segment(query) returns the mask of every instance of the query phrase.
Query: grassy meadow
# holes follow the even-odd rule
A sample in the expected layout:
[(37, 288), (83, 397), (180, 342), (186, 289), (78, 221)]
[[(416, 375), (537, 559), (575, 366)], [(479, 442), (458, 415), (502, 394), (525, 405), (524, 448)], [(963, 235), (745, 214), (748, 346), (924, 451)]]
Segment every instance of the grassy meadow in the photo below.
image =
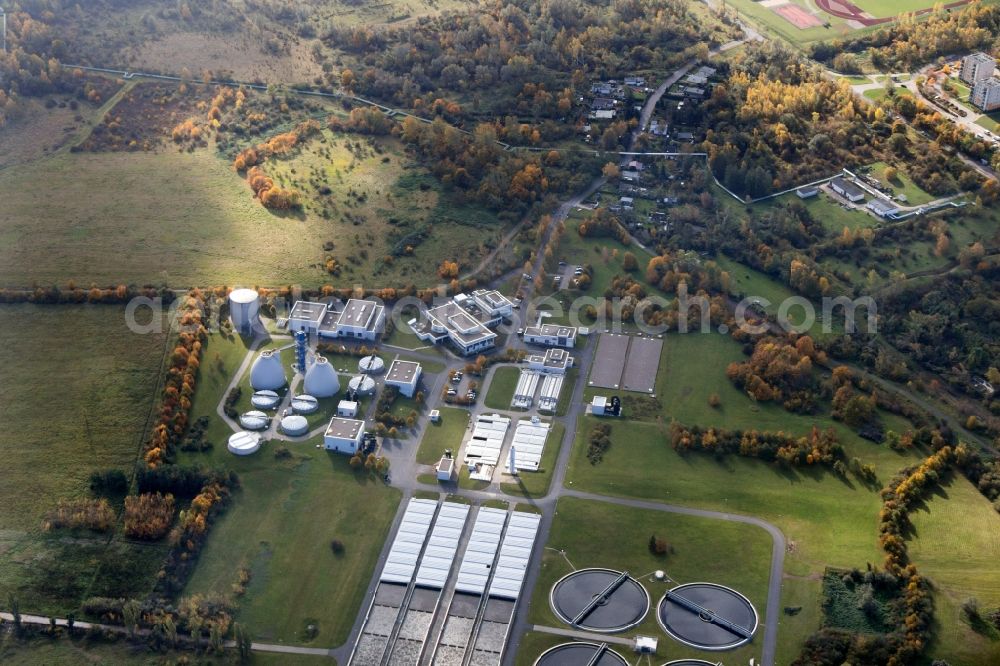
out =
[(4, 368), (0, 389), (5, 425), (0, 443), (4, 465), (0, 480), (0, 599), (12, 593), (20, 599), (23, 612), (72, 612), (86, 596), (147, 593), (164, 552), (162, 545), (129, 544), (108, 535), (48, 533), (41, 527), (46, 513), (61, 500), (89, 497), (88, 477), (94, 469), (117, 468), (129, 474), (134, 466), (159, 381), (166, 333), (138, 335), (126, 329), (123, 307), (97, 305), (73, 306), (2, 305), (0, 313), (7, 325), (0, 330), (0, 363)]
[[(820, 577), (827, 566), (852, 567), (883, 560), (877, 537), (877, 514), (881, 502), (876, 487), (863, 485), (853, 477), (842, 479), (821, 468), (785, 469), (754, 460), (736, 457), (717, 458), (699, 453), (678, 454), (669, 444), (667, 429), (671, 417), (685, 424), (711, 425), (723, 428), (776, 430), (805, 435), (813, 426), (834, 428), (849, 457), (855, 456), (875, 465), (881, 481), (920, 458), (919, 452), (898, 453), (862, 440), (847, 428), (825, 415), (805, 416), (788, 413), (779, 405), (755, 404), (725, 377), (725, 365), (743, 357), (739, 345), (727, 336), (713, 335), (666, 335), (657, 384), (657, 397), (663, 405), (663, 414), (655, 420), (581, 418), (566, 478), (573, 488), (610, 495), (636, 497), (762, 517), (781, 528), (789, 542), (782, 605), (803, 607), (799, 614), (782, 618), (778, 663), (790, 663), (805, 637), (820, 625)], [(586, 438), (591, 426), (599, 422), (611, 424), (611, 445), (600, 464), (592, 465), (586, 457)], [(890, 415), (882, 415), (886, 427), (899, 431), (907, 427), (906, 422)], [(708, 405), (708, 397), (716, 392), (722, 401), (718, 409)]]
[[(411, 282), (423, 286), (437, 283), (436, 267), (446, 257), (470, 266), (502, 231), (495, 217), (477, 207), (457, 204), (426, 171), (404, 155), (400, 143), (388, 138), (372, 147), (348, 149), (347, 144), (368, 146), (367, 140), (326, 133), (289, 160), (267, 162), (266, 169), (279, 183), (291, 183), (314, 168), (326, 174), (330, 195), (322, 195), (303, 186), (304, 211), (272, 213), (255, 200), (246, 182), (222, 159), (206, 148), (182, 153), (169, 148), (159, 152), (65, 152), (9, 169), (0, 180), (0, 196), (6, 213), (0, 221), (0, 283), (10, 286), (63, 283), (74, 279), (78, 284), (161, 283), (177, 286), (220, 284), (358, 284), (381, 287)], [(342, 265), (339, 276), (328, 274), (325, 261), (332, 255)], [(400, 246), (413, 245), (412, 253), (385, 260)], [(337, 212), (325, 217), (319, 212), (321, 204)], [(40, 196), (39, 183), (44, 183), (45, 196)]]

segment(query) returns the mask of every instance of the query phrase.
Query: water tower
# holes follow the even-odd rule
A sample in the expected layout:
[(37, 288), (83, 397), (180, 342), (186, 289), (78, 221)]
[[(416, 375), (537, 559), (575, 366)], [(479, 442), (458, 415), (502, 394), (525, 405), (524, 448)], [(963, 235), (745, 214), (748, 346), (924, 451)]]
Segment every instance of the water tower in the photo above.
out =
[(259, 317), (260, 302), (258, 292), (253, 289), (235, 289), (229, 294), (230, 318), (235, 330), (242, 334), (251, 334), (263, 329)]

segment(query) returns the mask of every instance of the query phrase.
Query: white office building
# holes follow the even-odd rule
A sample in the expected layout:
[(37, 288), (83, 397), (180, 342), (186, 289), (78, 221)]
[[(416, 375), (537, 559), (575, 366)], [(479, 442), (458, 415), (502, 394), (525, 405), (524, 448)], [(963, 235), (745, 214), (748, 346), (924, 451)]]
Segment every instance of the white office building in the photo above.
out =
[(395, 359), (391, 365), (385, 379), (386, 386), (393, 386), (397, 388), (401, 394), (407, 397), (412, 398), (416, 392), (422, 370), (420, 363)]
[(513, 306), (512, 302), (497, 291), (477, 290), (470, 295), (458, 294), (446, 303), (430, 308), (423, 313), (423, 321), (410, 321), (411, 328), (423, 340), (435, 343), (447, 341), (463, 355), (470, 355), (495, 347), (497, 335), (490, 329), (512, 314)]
[(525, 342), (535, 344), (552, 347), (558, 347), (571, 348), (575, 346), (576, 337), (578, 332), (576, 327), (571, 327), (552, 324), (541, 324), (543, 325), (529, 327), (525, 328), (523, 337)]
[(352, 455), (360, 450), (364, 434), (364, 421), (340, 417), (332, 417), (324, 434), (324, 448), (341, 453)]
[(339, 310), (332, 304), (300, 300), (293, 305), (288, 318), (288, 329), (292, 332), (304, 331), (325, 338), (348, 338), (374, 341), (385, 328), (385, 307), (372, 300), (352, 298)]

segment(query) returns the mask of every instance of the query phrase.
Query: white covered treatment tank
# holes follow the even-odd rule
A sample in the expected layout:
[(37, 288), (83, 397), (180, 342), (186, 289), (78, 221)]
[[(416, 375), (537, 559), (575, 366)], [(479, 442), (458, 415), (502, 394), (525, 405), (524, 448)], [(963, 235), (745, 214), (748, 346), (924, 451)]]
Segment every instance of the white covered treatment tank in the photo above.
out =
[(250, 381), (254, 391), (267, 390), (276, 390), (285, 386), (287, 382), (284, 370), (281, 361), (279, 352), (275, 350), (264, 350), (254, 362), (250, 374)]
[(259, 317), (260, 301), (258, 292), (253, 289), (242, 288), (233, 290), (229, 295), (230, 319), (235, 330), (243, 334), (255, 333), (263, 328)]
[(320, 398), (333, 397), (340, 389), (340, 382), (338, 374), (326, 357), (318, 355), (306, 371), (304, 381), (304, 389), (307, 394)]

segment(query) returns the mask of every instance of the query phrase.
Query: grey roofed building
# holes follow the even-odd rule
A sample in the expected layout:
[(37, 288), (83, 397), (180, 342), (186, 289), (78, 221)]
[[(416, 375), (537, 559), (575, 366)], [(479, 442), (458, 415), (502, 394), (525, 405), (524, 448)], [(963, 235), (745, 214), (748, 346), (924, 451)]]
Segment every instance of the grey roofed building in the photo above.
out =
[(796, 189), (796, 194), (799, 198), (804, 199), (813, 197), (818, 195), (819, 189), (814, 186), (807, 186)]
[(596, 120), (609, 120), (614, 118), (617, 112), (613, 109), (609, 109), (607, 110), (594, 110), (590, 112), (589, 117)]
[(539, 326), (526, 327), (523, 335), (525, 343), (533, 343), (547, 346), (570, 347), (574, 347), (577, 334), (577, 328), (553, 324), (543, 324)]
[(396, 359), (391, 365), (385, 379), (386, 386), (394, 386), (399, 389), (400, 393), (408, 397), (413, 397), (416, 391), (416, 387), (419, 381), (422, 369), (419, 363), (411, 361)]
[(288, 321), (288, 327), (290, 331), (295, 332), (299, 331), (314, 332), (318, 330), (319, 325), (327, 311), (327, 307), (324, 303), (301, 300), (295, 302), (289, 314)]
[(865, 194), (864, 190), (855, 184), (840, 176), (833, 178), (830, 182), (830, 186), (833, 191), (852, 202), (856, 202), (864, 200)]
[(706, 84), (708, 80), (707, 77), (696, 74), (691, 74), (684, 78), (684, 83), (694, 86), (701, 86)]
[(529, 355), (526, 360), (531, 369), (547, 373), (563, 374), (567, 368), (573, 366), (573, 358), (565, 349), (557, 348), (549, 348), (543, 353), (534, 353)]
[(891, 203), (878, 198), (874, 198), (868, 202), (866, 207), (873, 212), (881, 217), (886, 218), (895, 216), (899, 211), (898, 207)]
[(601, 97), (596, 97), (591, 104), (591, 108), (594, 110), (603, 110), (614, 109), (616, 105), (616, 101), (614, 99)]
[(679, 141), (689, 141), (694, 139), (694, 135), (690, 132), (682, 131), (684, 132), (677, 132), (674, 137)]

